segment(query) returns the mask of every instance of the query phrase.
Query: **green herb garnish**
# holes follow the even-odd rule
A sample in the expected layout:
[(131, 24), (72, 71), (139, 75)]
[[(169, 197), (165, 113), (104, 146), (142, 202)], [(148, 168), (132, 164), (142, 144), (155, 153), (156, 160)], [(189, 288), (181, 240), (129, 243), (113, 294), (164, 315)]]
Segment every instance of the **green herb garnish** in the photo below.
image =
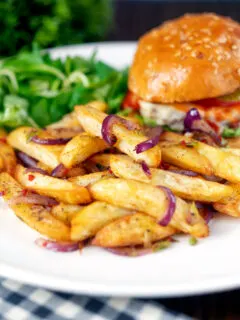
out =
[(192, 246), (196, 245), (198, 241), (197, 240), (195, 237), (190, 237), (189, 240), (189, 244)]
[(153, 250), (155, 252), (166, 249), (166, 248), (170, 247), (171, 243), (171, 241), (169, 240), (163, 240), (165, 241), (161, 241), (155, 244), (154, 243)]
[(226, 138), (230, 138), (239, 137), (240, 135), (240, 127), (235, 129), (227, 127), (225, 127), (223, 133), (222, 132), (222, 137)]

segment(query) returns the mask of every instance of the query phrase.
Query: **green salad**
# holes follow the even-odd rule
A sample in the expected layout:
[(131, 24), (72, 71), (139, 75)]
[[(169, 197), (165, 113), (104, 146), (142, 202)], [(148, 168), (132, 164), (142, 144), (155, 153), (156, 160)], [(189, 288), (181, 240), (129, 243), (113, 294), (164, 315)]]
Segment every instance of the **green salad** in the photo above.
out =
[(68, 57), (64, 60), (51, 58), (49, 53), (42, 54), (37, 46), (30, 52), (22, 52), (17, 55), (0, 61), (0, 126), (9, 130), (24, 125), (28, 125), (36, 127), (44, 127), (49, 124), (58, 121), (66, 114), (72, 111), (75, 105), (79, 104), (83, 104), (93, 100), (101, 100), (106, 101), (109, 107), (108, 113), (115, 113), (120, 110), (120, 106), (127, 90), (127, 82), (128, 70), (126, 69), (119, 71), (101, 61), (98, 61), (94, 52), (88, 59), (81, 57)]

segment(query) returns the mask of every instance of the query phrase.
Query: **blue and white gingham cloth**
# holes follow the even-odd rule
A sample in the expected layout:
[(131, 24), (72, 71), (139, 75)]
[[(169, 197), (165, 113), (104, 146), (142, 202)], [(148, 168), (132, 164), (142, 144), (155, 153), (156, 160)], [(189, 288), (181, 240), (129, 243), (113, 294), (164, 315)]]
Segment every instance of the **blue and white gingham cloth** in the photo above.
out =
[(151, 300), (147, 300), (120, 298), (87, 297), (87, 296), (64, 293), (56, 292), (24, 285), (11, 280), (0, 278), (0, 319), (7, 320), (63, 320), (67, 319), (82, 320), (190, 320), (190, 318), (165, 309), (159, 304)]

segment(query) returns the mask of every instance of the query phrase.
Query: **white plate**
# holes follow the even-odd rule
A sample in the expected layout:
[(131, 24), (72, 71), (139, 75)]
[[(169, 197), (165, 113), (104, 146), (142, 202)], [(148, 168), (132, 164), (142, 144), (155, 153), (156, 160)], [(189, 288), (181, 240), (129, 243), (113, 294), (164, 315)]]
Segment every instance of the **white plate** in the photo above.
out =
[[(137, 258), (117, 257), (101, 249), (93, 248), (85, 249), (82, 254), (76, 253), (54, 253), (37, 247), (33, 242), (39, 235), (20, 221), (4, 204), (0, 204), (0, 275), (30, 284), (58, 290), (93, 295), (167, 297), (204, 293), (239, 287), (240, 281), (240, 261), (239, 257), (240, 221), (226, 217), (222, 217), (211, 224), (211, 233), (209, 238), (200, 241), (197, 245), (192, 247), (188, 243), (187, 236), (181, 238), (179, 243), (175, 243), (170, 249), (154, 254)], [(118, 67), (127, 66), (131, 61), (135, 48), (134, 43), (107, 43), (105, 44), (98, 44), (60, 48), (52, 51), (55, 57), (64, 57), (68, 55), (81, 55), (88, 56), (96, 46), (98, 50), (98, 57)]]

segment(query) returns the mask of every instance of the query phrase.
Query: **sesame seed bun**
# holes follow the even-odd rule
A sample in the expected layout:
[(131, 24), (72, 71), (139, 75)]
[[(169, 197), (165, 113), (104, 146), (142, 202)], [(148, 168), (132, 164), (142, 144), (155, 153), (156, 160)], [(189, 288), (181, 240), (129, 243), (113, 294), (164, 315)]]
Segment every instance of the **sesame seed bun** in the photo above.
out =
[(152, 30), (141, 37), (138, 46), (130, 72), (129, 79), (129, 89), (145, 101), (165, 103), (184, 102), (222, 96), (233, 92), (240, 87), (240, 24), (226, 17), (218, 16), (214, 14), (207, 13), (205, 14), (188, 14), (175, 20), (169, 21)]

